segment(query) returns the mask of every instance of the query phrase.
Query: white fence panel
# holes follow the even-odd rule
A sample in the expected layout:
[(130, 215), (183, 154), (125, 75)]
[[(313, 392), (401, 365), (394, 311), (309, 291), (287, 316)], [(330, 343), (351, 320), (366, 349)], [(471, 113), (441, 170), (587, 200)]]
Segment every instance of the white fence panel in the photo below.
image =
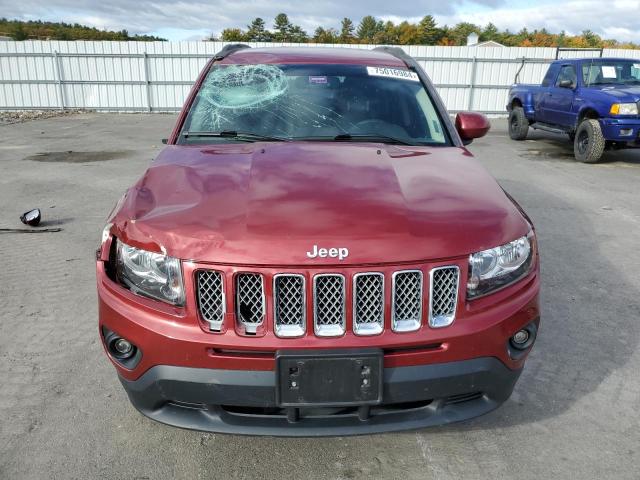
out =
[[(225, 42), (163, 42), (33, 41), (17, 42), (0, 42), (0, 110), (72, 108), (94, 109), (101, 111), (179, 111), (194, 81), (208, 59), (225, 46)], [(402, 46), (404, 50), (418, 61), (428, 73), (450, 111), (473, 110), (493, 114), (504, 113), (508, 89), (517, 75), (520, 83), (540, 83), (550, 61), (556, 58), (599, 56), (601, 51), (564, 51), (553, 48), (504, 48), (417, 46)], [(640, 58), (640, 50), (603, 50), (603, 56)], [(252, 47), (293, 45), (277, 43), (252, 43)], [(345, 45), (350, 48), (370, 49), (376, 45)], [(307, 47), (339, 47), (343, 45), (308, 44)]]

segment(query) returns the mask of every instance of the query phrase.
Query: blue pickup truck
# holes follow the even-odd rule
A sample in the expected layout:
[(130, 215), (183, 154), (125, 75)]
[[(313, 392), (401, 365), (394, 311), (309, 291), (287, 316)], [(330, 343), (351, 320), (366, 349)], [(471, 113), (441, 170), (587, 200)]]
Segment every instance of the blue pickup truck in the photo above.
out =
[(640, 60), (604, 58), (566, 59), (554, 61), (550, 66), (541, 85), (514, 84), (510, 89), (507, 107), (509, 114), (509, 135), (514, 140), (525, 140), (529, 127), (569, 135), (574, 144), (574, 153), (577, 160), (588, 163), (594, 163), (599, 161), (605, 149), (616, 149), (640, 147)]

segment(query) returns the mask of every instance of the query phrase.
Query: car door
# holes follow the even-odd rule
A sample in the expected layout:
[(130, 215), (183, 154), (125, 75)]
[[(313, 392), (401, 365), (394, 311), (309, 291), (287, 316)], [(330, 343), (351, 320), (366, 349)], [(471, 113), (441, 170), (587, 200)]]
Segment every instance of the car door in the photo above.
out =
[(544, 104), (548, 91), (554, 84), (559, 72), (561, 65), (558, 63), (551, 63), (539, 88), (533, 90), (533, 100), (535, 112), (535, 121), (544, 122)]
[(573, 124), (573, 117), (572, 110), (575, 93), (577, 86), (577, 74), (575, 65), (571, 64), (561, 65), (559, 73), (555, 81), (545, 94), (543, 113), (543, 121), (546, 123), (561, 126), (569, 126)]

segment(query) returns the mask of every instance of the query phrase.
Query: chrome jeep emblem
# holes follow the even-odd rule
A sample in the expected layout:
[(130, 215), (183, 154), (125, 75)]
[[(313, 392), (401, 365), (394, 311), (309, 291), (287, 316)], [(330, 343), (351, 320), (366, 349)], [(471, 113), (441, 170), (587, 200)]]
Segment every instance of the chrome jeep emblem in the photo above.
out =
[(320, 248), (315, 244), (310, 252), (306, 252), (307, 257), (312, 259), (317, 257), (324, 258), (337, 258), (341, 261), (348, 257), (349, 253), (348, 249), (344, 247), (336, 248)]

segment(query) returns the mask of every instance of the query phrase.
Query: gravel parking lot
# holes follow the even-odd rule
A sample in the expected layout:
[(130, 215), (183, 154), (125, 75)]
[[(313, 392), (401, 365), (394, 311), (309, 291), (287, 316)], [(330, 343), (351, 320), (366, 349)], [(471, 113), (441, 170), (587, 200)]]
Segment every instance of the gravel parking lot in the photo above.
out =
[(640, 454), (640, 353), (640, 150), (607, 155), (604, 164), (586, 165), (575, 162), (567, 139), (535, 132), (523, 143), (509, 141), (504, 120), (495, 120), (493, 132), (470, 148), (508, 191), (524, 206), (537, 225), (543, 264), (542, 328), (537, 344), (512, 398), (501, 409), (478, 419), (451, 426), (406, 433), (331, 439), (278, 439), (206, 434), (167, 427), (142, 417), (130, 405), (98, 340), (94, 264), (94, 253), (106, 215), (127, 186), (139, 177), (160, 148), (176, 117), (172, 115), (81, 114), (0, 126), (0, 228), (22, 228), (18, 215), (35, 206), (43, 210), (43, 227), (63, 229), (56, 233), (0, 233), (0, 479), (34, 478), (121, 479), (207, 478), (342, 479), (378, 478), (407, 479), (513, 478), (534, 479), (637, 479)]

